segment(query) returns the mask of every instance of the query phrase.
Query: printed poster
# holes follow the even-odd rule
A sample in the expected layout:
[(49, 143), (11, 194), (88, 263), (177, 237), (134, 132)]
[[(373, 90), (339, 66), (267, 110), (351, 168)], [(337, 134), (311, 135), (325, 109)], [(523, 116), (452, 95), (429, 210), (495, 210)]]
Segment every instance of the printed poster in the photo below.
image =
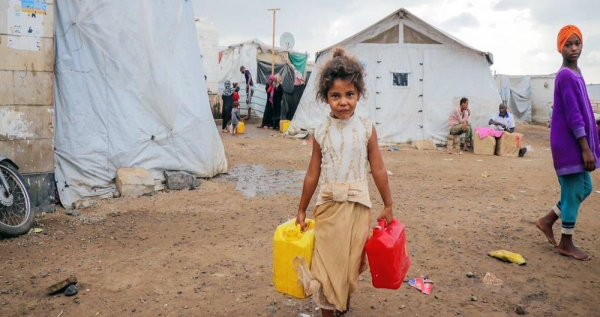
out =
[(7, 20), (8, 40), (7, 45), (9, 48), (23, 50), (39, 51), (41, 43), (40, 37), (43, 37), (43, 24), (47, 11), (47, 4), (46, 0), (8, 0)]

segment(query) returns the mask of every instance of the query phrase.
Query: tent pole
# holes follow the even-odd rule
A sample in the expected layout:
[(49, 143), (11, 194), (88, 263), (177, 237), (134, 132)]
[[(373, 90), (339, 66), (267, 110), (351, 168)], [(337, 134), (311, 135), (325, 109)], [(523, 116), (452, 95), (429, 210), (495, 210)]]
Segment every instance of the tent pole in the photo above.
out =
[(268, 9), (268, 11), (272, 11), (273, 13), (273, 22), (272, 31), (272, 60), (271, 71), (271, 75), (274, 75), (275, 54), (275, 25), (276, 11), (281, 10), (278, 8), (274, 8), (272, 9)]

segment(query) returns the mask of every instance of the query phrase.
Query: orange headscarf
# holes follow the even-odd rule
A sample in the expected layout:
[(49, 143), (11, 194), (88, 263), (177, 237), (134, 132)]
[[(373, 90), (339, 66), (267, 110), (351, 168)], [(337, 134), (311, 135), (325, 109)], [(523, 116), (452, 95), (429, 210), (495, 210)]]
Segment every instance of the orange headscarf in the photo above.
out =
[(582, 43), (583, 43), (583, 39), (582, 34), (578, 27), (577, 27), (573, 25), (566, 25), (559, 31), (557, 39), (557, 48), (559, 53), (561, 53), (564, 46), (568, 39), (574, 34), (578, 36), (581, 42)]

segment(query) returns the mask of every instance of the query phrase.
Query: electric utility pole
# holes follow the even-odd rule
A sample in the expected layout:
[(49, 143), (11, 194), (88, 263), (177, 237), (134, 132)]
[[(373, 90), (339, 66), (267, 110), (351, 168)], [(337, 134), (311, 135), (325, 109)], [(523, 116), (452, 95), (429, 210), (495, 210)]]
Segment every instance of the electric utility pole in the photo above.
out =
[(275, 23), (276, 11), (278, 11), (281, 9), (279, 8), (273, 8), (267, 10), (273, 12), (273, 16), (272, 36), (272, 60), (271, 75), (274, 75), (275, 55)]

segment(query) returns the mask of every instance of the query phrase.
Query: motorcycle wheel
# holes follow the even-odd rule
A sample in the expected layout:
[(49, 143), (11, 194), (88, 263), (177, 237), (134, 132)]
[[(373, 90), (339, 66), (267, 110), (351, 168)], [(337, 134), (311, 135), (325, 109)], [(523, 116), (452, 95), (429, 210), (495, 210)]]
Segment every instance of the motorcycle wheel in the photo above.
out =
[(31, 210), (31, 204), (28, 192), (20, 175), (12, 166), (4, 162), (0, 162), (0, 171), (6, 179), (9, 186), (8, 191), (13, 197), (13, 203), (7, 206), (0, 201), (0, 235), (7, 237), (13, 237), (27, 233), (33, 226), (35, 215)]

